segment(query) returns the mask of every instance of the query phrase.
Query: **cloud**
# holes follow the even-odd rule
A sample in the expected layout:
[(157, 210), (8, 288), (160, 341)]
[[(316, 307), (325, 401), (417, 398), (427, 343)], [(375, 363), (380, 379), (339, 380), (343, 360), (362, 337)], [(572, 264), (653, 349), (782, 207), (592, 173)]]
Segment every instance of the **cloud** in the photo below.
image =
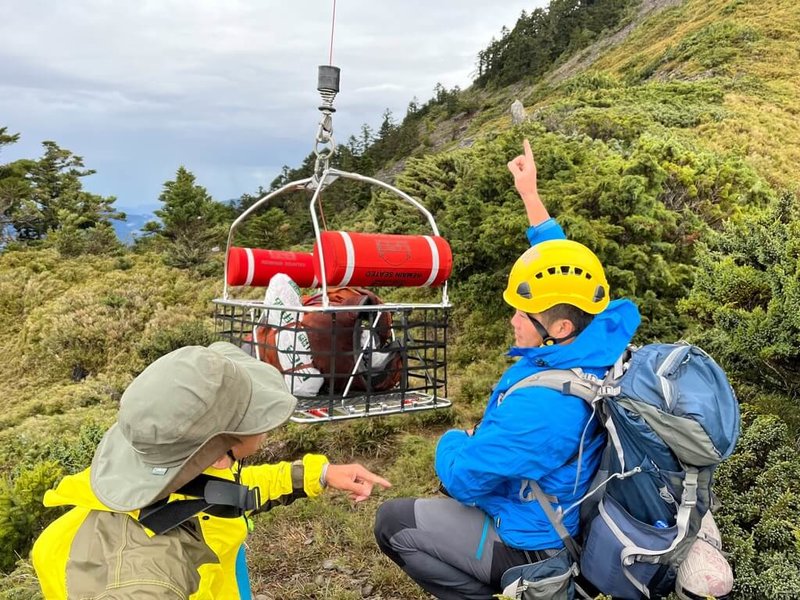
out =
[(405, 86), (394, 83), (382, 83), (380, 84), (362, 87), (354, 90), (354, 94), (368, 94), (372, 93), (395, 92), (401, 92), (406, 90)]
[[(269, 183), (283, 164), (296, 165), (310, 151), (319, 118), (315, 68), (329, 59), (332, 2), (325, 0), (147, 0), (125, 3), (114, 0), (29, 0), (4, 13), (0, 28), (0, 125), (22, 134), (21, 142), (4, 151), (3, 160), (39, 155), (39, 141), (49, 138), (85, 157), (87, 165), (99, 172), (86, 186), (99, 193), (114, 194), (124, 208), (154, 207), (165, 177), (171, 177), (178, 165), (190, 162), (197, 178), (216, 198), (231, 198)], [(409, 0), (394, 3), (363, 0), (338, 0), (332, 62), (342, 68), (342, 86), (334, 119), (337, 140), (358, 132), (362, 122), (377, 126), (386, 107), (401, 119), (411, 98), (429, 99), (435, 84), (468, 86), (474, 67), (474, 57), (504, 25), (511, 27), (522, 10), (544, 5), (544, 0), (489, 3), (482, 0)]]

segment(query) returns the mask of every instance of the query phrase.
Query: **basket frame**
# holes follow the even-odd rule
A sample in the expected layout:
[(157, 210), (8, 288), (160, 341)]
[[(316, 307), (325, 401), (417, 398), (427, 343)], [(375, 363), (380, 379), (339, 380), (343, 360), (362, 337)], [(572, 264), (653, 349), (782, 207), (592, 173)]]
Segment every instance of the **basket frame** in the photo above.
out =
[[(327, 292), (327, 282), (325, 276), (325, 260), (317, 211), (321, 192), (339, 178), (348, 179), (374, 185), (393, 193), (404, 201), (413, 206), (424, 216), (428, 223), (434, 236), (440, 236), (438, 227), (433, 216), (420, 202), (396, 187), (374, 178), (351, 172), (330, 168), (323, 171), (322, 177), (318, 180), (314, 177), (305, 178), (288, 183), (276, 190), (272, 191), (256, 201), (233, 222), (230, 228), (226, 244), (222, 300), (227, 300), (231, 298), (227, 280), (229, 254), (236, 228), (257, 209), (271, 200), (287, 192), (314, 189), (313, 195), (309, 203), (309, 210), (312, 222), (319, 255), (320, 269), (322, 275), (320, 283), (322, 294), (323, 308), (329, 308), (329, 300)], [(448, 281), (444, 281), (442, 288), (440, 306), (449, 308)]]
[[(358, 306), (355, 312), (374, 312), (409, 313), (416, 310), (431, 311), (442, 315), (444, 321), (442, 341), (434, 340), (434, 344), (441, 343), (443, 355), (441, 365), (434, 361), (434, 384), (430, 390), (416, 391), (391, 390), (363, 395), (349, 395), (354, 372), (350, 376), (345, 393), (340, 397), (330, 394), (324, 395), (329, 405), (322, 411), (313, 404), (320, 404), (309, 398), (299, 398), (298, 407), (290, 420), (300, 423), (317, 423), (422, 411), (449, 407), (452, 403), (447, 397), (446, 355), (447, 351), (447, 314), (451, 306), (448, 294), (448, 282), (444, 281), (439, 302), (409, 303), (391, 303), (369, 306)], [(417, 209), (426, 220), (434, 236), (440, 235), (433, 215), (415, 199), (392, 185), (371, 177), (327, 167), (319, 178), (311, 177), (290, 182), (258, 199), (231, 224), (226, 245), (222, 297), (212, 301), (216, 308), (215, 320), (218, 325), (227, 313), (241, 311), (242, 315), (249, 311), (253, 324), (259, 320), (255, 318), (256, 311), (274, 310), (301, 313), (335, 313), (354, 312), (354, 306), (330, 305), (327, 282), (323, 274), (320, 282), (322, 305), (293, 307), (269, 305), (255, 300), (235, 298), (228, 283), (229, 254), (237, 227), (254, 212), (271, 200), (285, 193), (305, 190), (314, 192), (308, 204), (319, 256), (321, 274), (325, 273), (325, 264), (318, 213), (322, 191), (340, 178), (352, 180), (376, 186), (388, 191)], [(337, 403), (329, 402), (333, 398)]]

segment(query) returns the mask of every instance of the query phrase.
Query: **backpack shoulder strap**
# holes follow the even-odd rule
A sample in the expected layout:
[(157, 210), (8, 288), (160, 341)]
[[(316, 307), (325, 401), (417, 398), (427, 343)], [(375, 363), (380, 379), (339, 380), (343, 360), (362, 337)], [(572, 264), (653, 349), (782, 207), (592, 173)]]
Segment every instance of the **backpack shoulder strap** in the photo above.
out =
[(602, 389), (602, 380), (585, 373), (579, 369), (567, 370), (553, 369), (538, 372), (526, 377), (510, 387), (503, 395), (503, 398), (515, 391), (528, 387), (543, 387), (557, 391), (567, 395), (575, 395), (590, 404), (597, 398)]
[[(530, 387), (543, 387), (557, 391), (567, 395), (575, 395), (591, 405), (601, 395), (602, 387), (602, 380), (584, 373), (580, 369), (568, 370), (561, 370), (553, 369), (539, 372), (525, 378), (510, 387), (501, 398), (519, 389)], [(535, 498), (576, 564), (580, 564), (580, 557), (581, 547), (569, 533), (563, 523), (562, 517), (552, 507), (551, 498), (547, 496), (536, 481), (531, 479), (523, 481), (523, 487), (526, 482), (532, 491)], [(582, 438), (576, 455), (580, 466), (583, 446)], [(574, 461), (574, 456), (568, 462)]]
[[(516, 390), (528, 387), (545, 387), (565, 394), (579, 397), (596, 410), (595, 402), (601, 398), (618, 394), (620, 389), (612, 384), (622, 376), (626, 364), (630, 357), (629, 351), (625, 351), (602, 379), (584, 372), (580, 369), (563, 370), (555, 369), (538, 372), (521, 380), (509, 388), (499, 400)], [(535, 480), (525, 480), (549, 521), (575, 562), (579, 564), (581, 547), (565, 528), (562, 515), (554, 510), (548, 497)], [(580, 468), (583, 445), (583, 436), (582, 436), (578, 452), (578, 462)], [(590, 493), (577, 503), (579, 504), (594, 493)]]
[(501, 399), (516, 390), (527, 387), (545, 387), (569, 395), (577, 396), (592, 406), (598, 398), (619, 395), (620, 389), (617, 384), (627, 369), (632, 354), (637, 348), (631, 345), (623, 352), (602, 378), (586, 373), (581, 368), (567, 369), (552, 369), (537, 372), (521, 380), (512, 386), (502, 395)]

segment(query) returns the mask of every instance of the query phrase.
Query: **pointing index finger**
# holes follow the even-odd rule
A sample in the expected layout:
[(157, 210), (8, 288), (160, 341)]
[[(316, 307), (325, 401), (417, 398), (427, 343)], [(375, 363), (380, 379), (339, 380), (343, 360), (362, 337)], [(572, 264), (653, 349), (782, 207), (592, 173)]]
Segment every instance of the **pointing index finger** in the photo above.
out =
[(523, 144), (524, 152), (526, 160), (532, 162), (533, 160), (533, 155), (531, 147), (529, 142), (528, 139), (524, 139)]
[(386, 489), (393, 486), (388, 480), (376, 475), (372, 474), (370, 478), (364, 478), (372, 483), (377, 484)]
[(388, 488), (393, 485), (387, 480), (375, 474), (364, 468), (359, 470), (358, 477), (363, 480), (374, 484), (376, 483), (384, 488)]

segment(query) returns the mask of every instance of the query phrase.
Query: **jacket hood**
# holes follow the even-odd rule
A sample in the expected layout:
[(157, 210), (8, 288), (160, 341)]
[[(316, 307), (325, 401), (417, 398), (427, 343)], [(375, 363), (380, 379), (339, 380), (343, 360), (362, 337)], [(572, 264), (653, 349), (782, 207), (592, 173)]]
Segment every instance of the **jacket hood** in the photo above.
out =
[(597, 368), (606, 368), (615, 363), (630, 342), (641, 320), (638, 309), (634, 303), (626, 299), (611, 301), (606, 309), (595, 317), (587, 328), (577, 336), (572, 344), (534, 347), (530, 348), (512, 347), (509, 352), (509, 356), (518, 356), (534, 362), (537, 366), (566, 369), (579, 367), (584, 369)]
[[(90, 481), (90, 469), (85, 469), (84, 471), (64, 477), (55, 488), (46, 491), (42, 502), (46, 507), (73, 506), (93, 510), (122, 513), (125, 511), (117, 511), (103, 504), (92, 491)], [(222, 479), (235, 480), (231, 469), (218, 469), (211, 466), (203, 472)], [(124, 513), (138, 519), (139, 509)], [(177, 494), (171, 494), (169, 499), (184, 499), (187, 497)]]
[[(64, 477), (55, 488), (47, 491), (44, 496), (43, 502), (46, 507), (66, 506), (74, 506), (94, 510), (113, 512), (117, 512), (104, 505), (95, 495), (92, 491), (90, 483), (90, 470), (86, 469), (82, 472)], [(130, 513), (134, 517), (138, 514), (138, 510)]]

